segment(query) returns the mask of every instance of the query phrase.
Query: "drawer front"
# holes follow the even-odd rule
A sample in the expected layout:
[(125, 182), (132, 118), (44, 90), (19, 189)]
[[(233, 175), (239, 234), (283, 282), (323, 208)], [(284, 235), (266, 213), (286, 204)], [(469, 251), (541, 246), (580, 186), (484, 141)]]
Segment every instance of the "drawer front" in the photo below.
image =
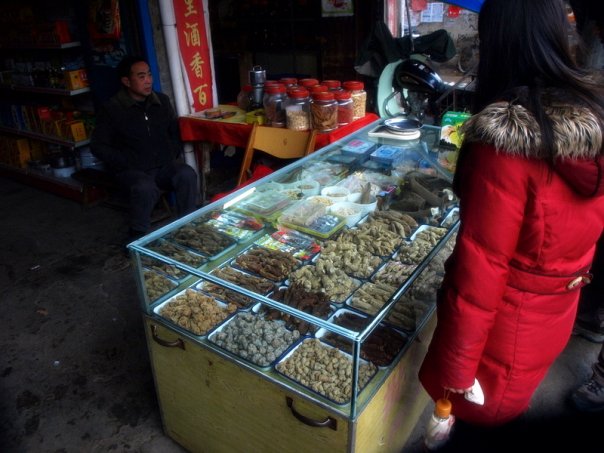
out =
[[(309, 401), (300, 398), (256, 374), (249, 371), (180, 335), (173, 330), (151, 318), (145, 317), (145, 328), (157, 393), (166, 434), (191, 452), (269, 452), (348, 451), (350, 424), (348, 420), (336, 417)], [(329, 425), (321, 427), (309, 426), (313, 422)]]

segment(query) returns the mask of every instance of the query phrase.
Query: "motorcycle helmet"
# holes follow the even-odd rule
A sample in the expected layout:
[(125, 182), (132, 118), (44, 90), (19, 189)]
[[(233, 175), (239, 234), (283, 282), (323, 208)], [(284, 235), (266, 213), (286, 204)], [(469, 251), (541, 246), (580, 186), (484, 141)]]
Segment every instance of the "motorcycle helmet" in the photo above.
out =
[(440, 93), (444, 92), (446, 86), (440, 77), (436, 72), (428, 63), (412, 57), (401, 62), (398, 66), (395, 71), (393, 83), (400, 90), (404, 89), (415, 92), (420, 92), (428, 94)]

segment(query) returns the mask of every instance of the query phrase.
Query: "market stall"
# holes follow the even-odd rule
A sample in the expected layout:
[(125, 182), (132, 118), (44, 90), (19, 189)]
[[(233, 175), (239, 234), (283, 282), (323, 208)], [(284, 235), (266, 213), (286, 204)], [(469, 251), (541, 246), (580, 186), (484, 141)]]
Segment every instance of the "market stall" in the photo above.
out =
[(435, 292), (458, 227), (457, 202), (450, 188), (451, 174), (441, 164), (440, 129), (429, 125), (408, 130), (387, 129), (380, 119), (302, 159), (131, 244), (154, 377), (166, 433), (190, 451), (401, 451), (429, 399), (415, 378), (434, 327)]

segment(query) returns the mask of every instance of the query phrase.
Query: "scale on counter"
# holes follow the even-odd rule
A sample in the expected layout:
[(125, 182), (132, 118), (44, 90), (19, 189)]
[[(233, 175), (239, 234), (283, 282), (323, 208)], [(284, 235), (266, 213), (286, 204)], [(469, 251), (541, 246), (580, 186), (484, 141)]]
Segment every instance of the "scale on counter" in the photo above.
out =
[(421, 127), (424, 125), (418, 120), (398, 117), (400, 118), (391, 118), (387, 119), (368, 133), (370, 137), (388, 138), (394, 140), (414, 140), (420, 138), (421, 134)]

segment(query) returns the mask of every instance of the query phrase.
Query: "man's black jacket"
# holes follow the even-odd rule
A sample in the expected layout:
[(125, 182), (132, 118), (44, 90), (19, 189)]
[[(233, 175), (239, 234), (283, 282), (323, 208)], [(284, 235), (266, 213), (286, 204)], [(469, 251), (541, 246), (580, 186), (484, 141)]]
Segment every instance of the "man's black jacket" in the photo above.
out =
[(91, 138), (91, 150), (93, 154), (104, 162), (113, 170), (117, 172), (128, 169), (147, 170), (165, 165), (176, 159), (180, 154), (182, 149), (179, 135), (177, 118), (168, 96), (162, 93), (154, 92), (146, 98), (144, 102), (139, 103), (129, 96), (127, 90), (123, 89), (105, 103), (97, 114), (96, 125)]

